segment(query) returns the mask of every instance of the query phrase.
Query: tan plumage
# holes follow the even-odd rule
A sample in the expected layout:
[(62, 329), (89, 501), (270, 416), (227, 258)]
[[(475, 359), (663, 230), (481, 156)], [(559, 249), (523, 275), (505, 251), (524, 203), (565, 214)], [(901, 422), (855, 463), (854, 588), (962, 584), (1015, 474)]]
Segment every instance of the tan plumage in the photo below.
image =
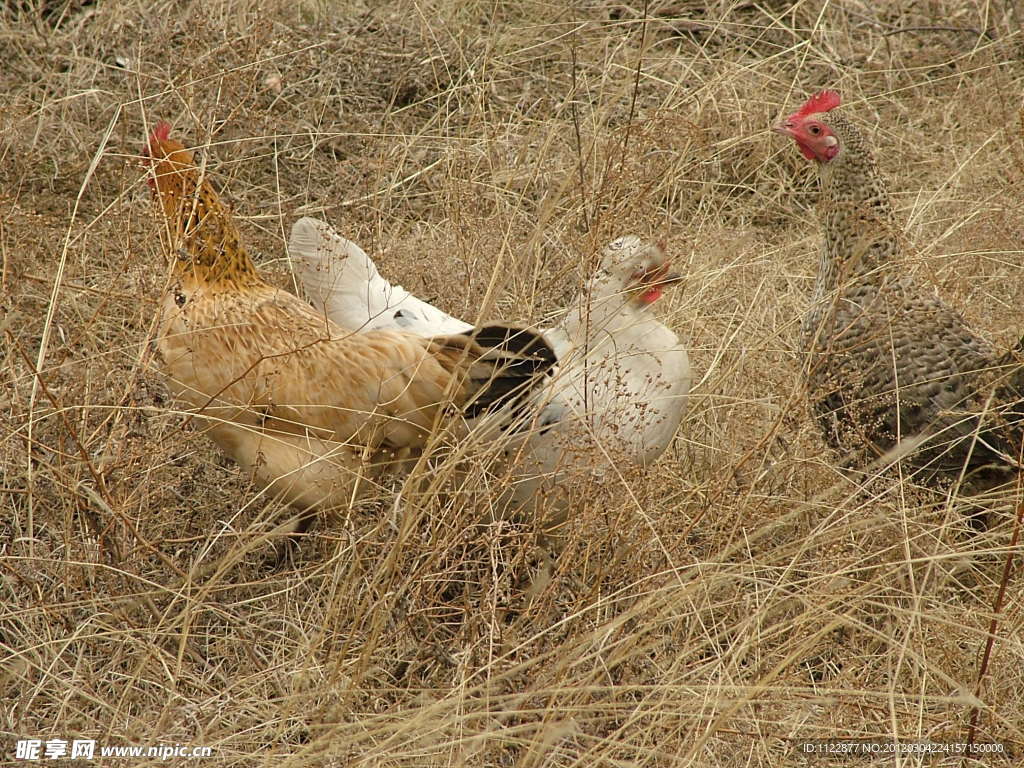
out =
[[(356, 483), (358, 478), (373, 480), (384, 470), (416, 458), (440, 426), (456, 435), (465, 430), (459, 409), (474, 413), (515, 400), (536, 374), (547, 369), (555, 358), (541, 338), (528, 330), (509, 326), (488, 326), (470, 333), (428, 338), (391, 330), (352, 335), (295, 296), (262, 280), (248, 255), (231, 216), (196, 167), (191, 153), (169, 136), (169, 126), (161, 123), (151, 135), (147, 152), (152, 164), (152, 184), (167, 222), (171, 253), (177, 254), (173, 284), (164, 299), (157, 343), (172, 392), (206, 418), (210, 435), (226, 454), (254, 472), (259, 480), (299, 509), (344, 505), (373, 483)], [(476, 339), (487, 339), (486, 350)]]

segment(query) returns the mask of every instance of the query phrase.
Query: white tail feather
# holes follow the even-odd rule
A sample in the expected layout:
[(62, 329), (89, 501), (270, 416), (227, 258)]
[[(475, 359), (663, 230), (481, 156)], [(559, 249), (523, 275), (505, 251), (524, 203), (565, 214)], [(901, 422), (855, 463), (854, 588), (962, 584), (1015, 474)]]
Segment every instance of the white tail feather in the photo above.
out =
[(399, 285), (393, 285), (381, 277), (372, 259), (356, 244), (340, 236), (325, 222), (306, 217), (299, 220), (293, 226), (289, 243), (289, 250), (296, 272), (311, 303), (341, 327), (351, 330), (399, 330), (427, 337), (461, 333), (471, 330), (473, 326), (449, 315), (414, 296)]

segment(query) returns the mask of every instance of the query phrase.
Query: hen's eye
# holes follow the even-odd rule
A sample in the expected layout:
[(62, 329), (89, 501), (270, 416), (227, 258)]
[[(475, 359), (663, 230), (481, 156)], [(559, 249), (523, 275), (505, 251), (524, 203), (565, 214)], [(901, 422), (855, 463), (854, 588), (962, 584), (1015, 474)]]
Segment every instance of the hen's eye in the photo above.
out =
[(814, 135), (818, 135), (820, 132), (820, 127), (816, 125), (810, 125), (808, 129), (810, 133)]

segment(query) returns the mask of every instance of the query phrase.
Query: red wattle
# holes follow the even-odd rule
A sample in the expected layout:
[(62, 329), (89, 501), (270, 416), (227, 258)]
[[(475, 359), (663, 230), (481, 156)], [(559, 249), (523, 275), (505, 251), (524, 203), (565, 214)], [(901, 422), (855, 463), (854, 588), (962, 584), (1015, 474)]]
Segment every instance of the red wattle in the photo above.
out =
[(663, 288), (660, 286), (654, 286), (642, 293), (639, 298), (640, 301), (645, 304), (649, 304), (654, 302), (663, 296)]

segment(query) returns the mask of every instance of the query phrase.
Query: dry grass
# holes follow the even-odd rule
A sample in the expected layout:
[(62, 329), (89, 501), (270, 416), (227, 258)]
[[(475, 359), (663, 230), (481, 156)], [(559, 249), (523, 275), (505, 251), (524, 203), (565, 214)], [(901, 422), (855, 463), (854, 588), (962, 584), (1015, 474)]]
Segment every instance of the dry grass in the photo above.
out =
[[(1024, 753), (1024, 636), (1019, 572), (1010, 582), (987, 675), (979, 686), (979, 663), (1010, 538), (1010, 523), (972, 539), (953, 500), (927, 496), (889, 474), (860, 489), (838, 473), (803, 405), (795, 340), (817, 260), (814, 170), (766, 127), (813, 88), (834, 85), (873, 134), (908, 229), (907, 269), (963, 310), (974, 327), (1004, 348), (1022, 333), (1022, 33), (1008, 5), (979, 2), (660, 2), (579, 2), (256, 2), (245, 0), (68, 3), (28, 0), (0, 9), (2, 331), (0, 479), (0, 656), (5, 758), (17, 737), (89, 737), (102, 743), (212, 745), (204, 765), (533, 766), (802, 765), (796, 742), (837, 737), (961, 742), (977, 705), (980, 741), (1003, 741), (1019, 761)], [(377, 255), (383, 271), (454, 313), (539, 321), (574, 293), (604, 241), (626, 232), (665, 238), (690, 279), (660, 311), (690, 342), (700, 381), (675, 446), (653, 471), (582, 493), (550, 588), (528, 608), (519, 589), (532, 568), (533, 529), (502, 524), (475, 526), (485, 493), (436, 494), (424, 476), (413, 476), (401, 498), (319, 528), (297, 568), (270, 575), (260, 569), (261, 537), (285, 512), (253, 489), (168, 401), (148, 348), (166, 264), (137, 156), (148, 125), (163, 117), (200, 146), (268, 274), (288, 285), (284, 236), (299, 214), (323, 216)]]

